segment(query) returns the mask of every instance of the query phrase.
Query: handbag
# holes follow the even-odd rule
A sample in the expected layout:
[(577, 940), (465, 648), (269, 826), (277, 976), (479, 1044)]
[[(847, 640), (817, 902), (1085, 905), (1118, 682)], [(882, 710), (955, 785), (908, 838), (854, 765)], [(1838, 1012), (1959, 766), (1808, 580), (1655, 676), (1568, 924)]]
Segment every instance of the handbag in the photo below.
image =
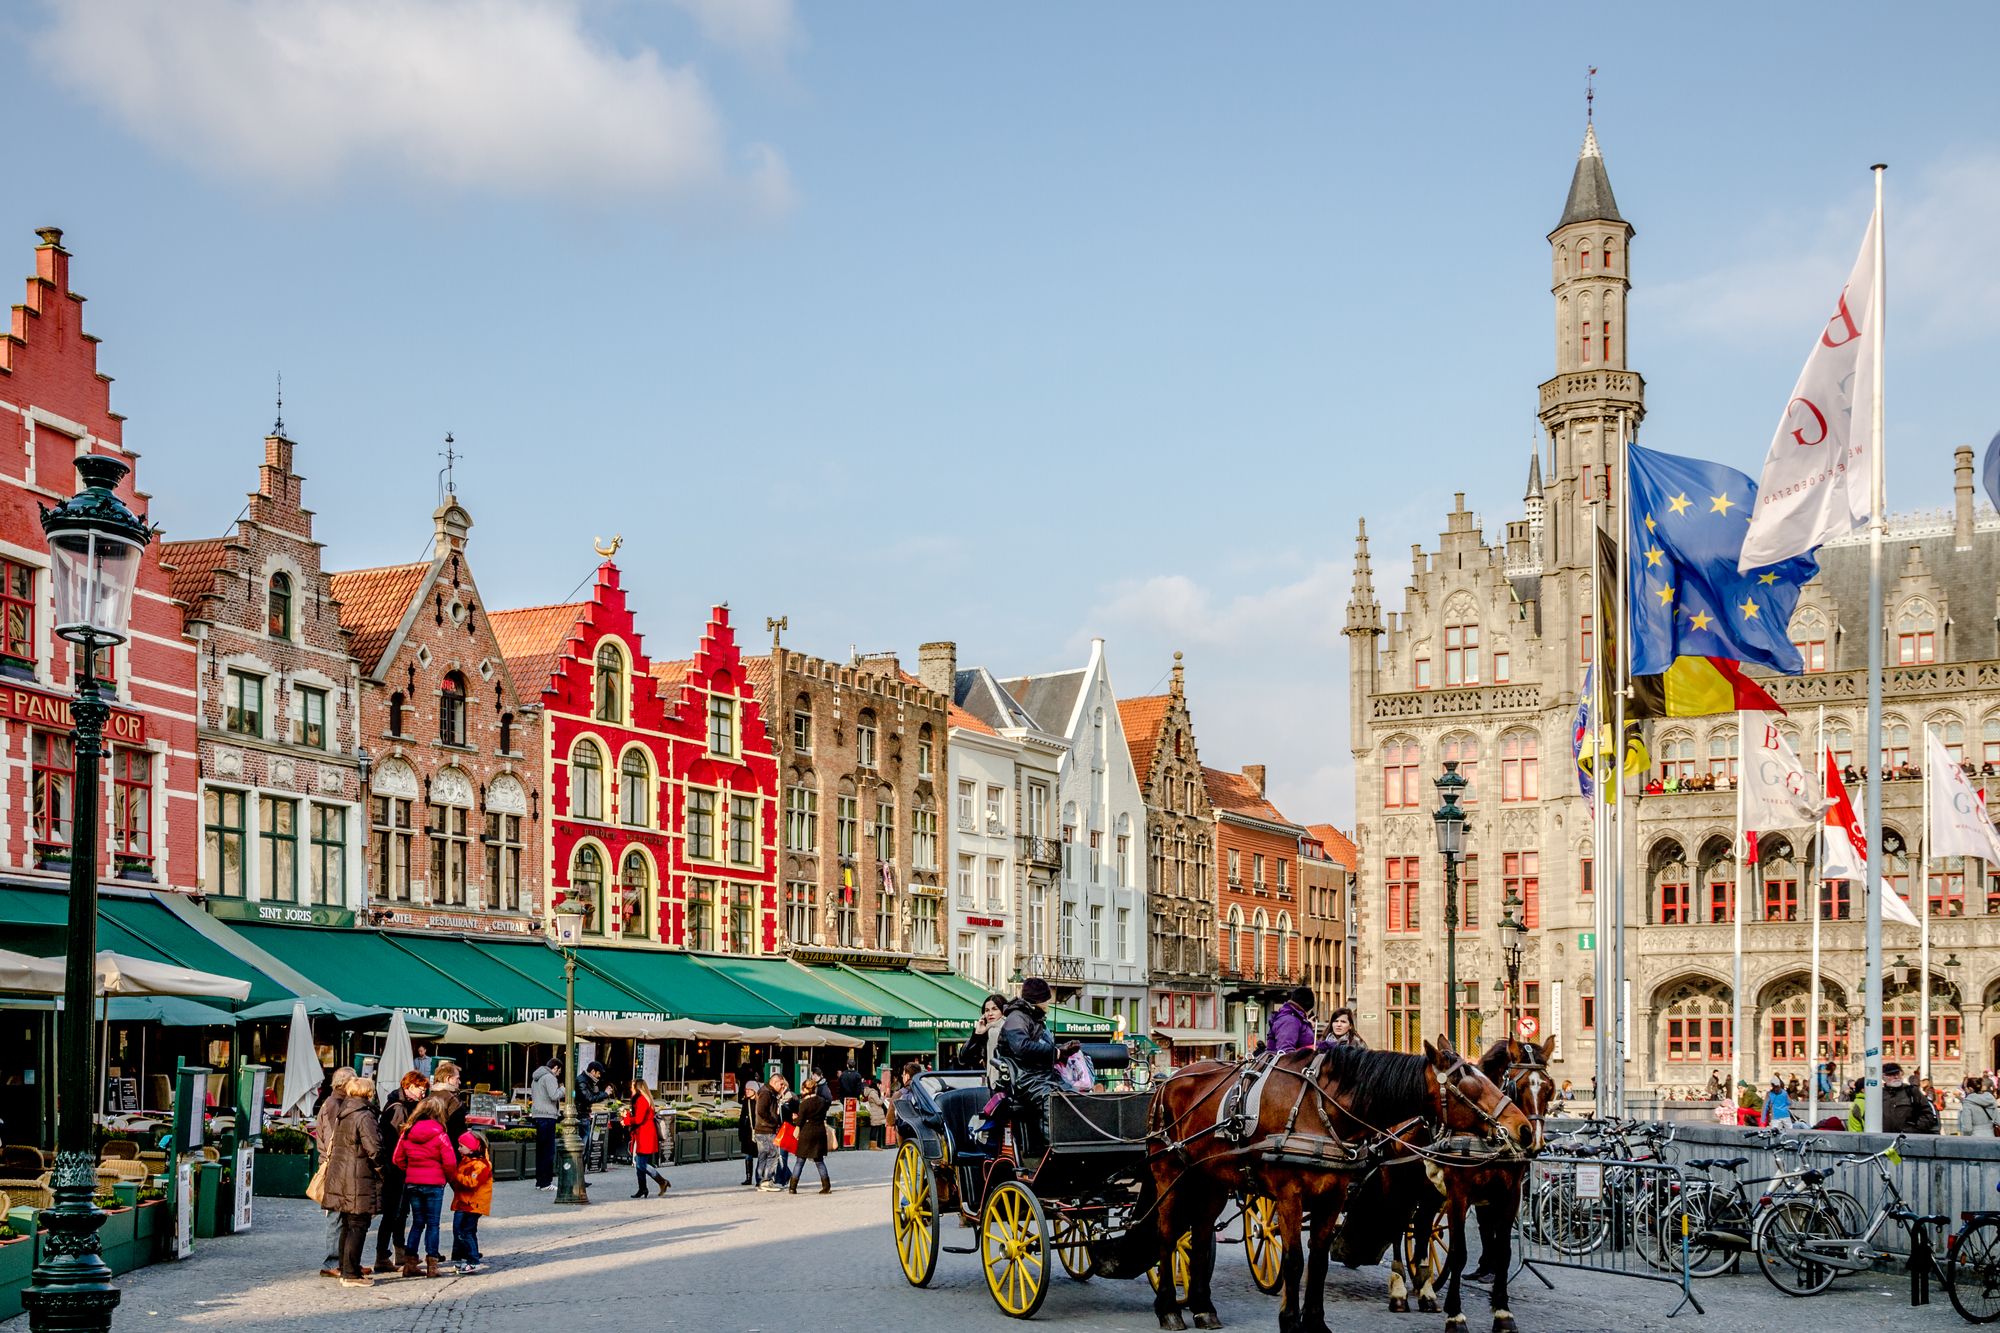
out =
[(306, 1196), (314, 1203), (323, 1205), (328, 1164), (323, 1158), (305, 1189)]
[(776, 1146), (782, 1151), (788, 1153), (796, 1153), (798, 1144), (797, 1126), (787, 1121), (780, 1128), (776, 1136)]

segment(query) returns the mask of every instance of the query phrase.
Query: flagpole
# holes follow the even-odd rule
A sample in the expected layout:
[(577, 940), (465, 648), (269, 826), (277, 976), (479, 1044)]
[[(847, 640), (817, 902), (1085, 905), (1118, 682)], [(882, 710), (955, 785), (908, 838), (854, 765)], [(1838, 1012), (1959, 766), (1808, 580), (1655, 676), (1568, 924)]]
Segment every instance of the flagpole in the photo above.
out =
[(1816, 1125), (1819, 1119), (1818, 1082), (1821, 1063), (1819, 1041), (1821, 969), (1821, 894), (1825, 885), (1826, 809), (1827, 800), (1826, 777), (1827, 758), (1824, 743), (1825, 708), (1822, 704), (1818, 711), (1815, 757), (1819, 776), (1819, 803), (1820, 811), (1814, 860), (1811, 907), (1811, 963), (1807, 1047), (1810, 1056), (1807, 1085), (1808, 1109), (1807, 1125)]
[(1619, 666), (1613, 703), (1612, 777), (1614, 887), (1612, 907), (1614, 948), (1613, 981), (1617, 991), (1615, 1039), (1612, 1079), (1616, 1115), (1626, 1115), (1626, 1066), (1630, 1037), (1625, 988), (1627, 962), (1625, 957), (1626, 887), (1624, 767), (1626, 704), (1630, 692), (1629, 579), (1629, 513), (1630, 495), (1628, 461), (1629, 413), (1620, 410), (1618, 440), (1618, 502), (1614, 516), (1617, 584), (1614, 590), (1617, 627), (1616, 656)]
[(1609, 979), (1608, 887), (1605, 818), (1602, 810), (1603, 776), (1599, 758), (1603, 728), (1602, 692), (1605, 674), (1600, 668), (1608, 658), (1603, 651), (1601, 601), (1597, 575), (1599, 563), (1598, 508), (1594, 497), (1588, 497), (1592, 526), (1586, 570), (1586, 585), (1593, 625), (1597, 627), (1588, 679), (1586, 750), (1592, 778), (1591, 804), (1593, 867), (1595, 876), (1593, 914), (1596, 943), (1592, 962), (1596, 1007), (1594, 1036), (1593, 1112), (1603, 1116), (1609, 1091), (1610, 1064), (1607, 1055), (1612, 1039), (1615, 1008), (1611, 1001)]
[(1930, 753), (1931, 730), (1928, 723), (1924, 727), (1926, 740), (1923, 770), (1924, 819), (1921, 836), (1920, 861), (1921, 866), (1920, 955), (1920, 1009), (1918, 1031), (1919, 1075), (1922, 1080), (1931, 1076), (1931, 1007), (1929, 879), (1932, 850), (1931, 786), (1933, 766)]
[(1744, 797), (1746, 788), (1740, 768), (1745, 749), (1744, 741), (1749, 723), (1747, 714), (1739, 710), (1737, 714), (1739, 772), (1736, 787), (1734, 857), (1736, 864), (1735, 884), (1732, 897), (1733, 947), (1731, 1080), (1727, 1093), (1733, 1104), (1739, 1099), (1744, 1045), (1743, 975), (1744, 971), (1743, 933), (1744, 888), (1749, 860), (1745, 837)]
[(1874, 232), (1872, 339), (1874, 353), (1872, 410), (1871, 503), (1868, 612), (1867, 753), (1874, 762), (1869, 764), (1865, 800), (1867, 874), (1875, 884), (1864, 885), (1867, 908), (1864, 986), (1864, 1130), (1873, 1133), (1882, 1132), (1881, 1077), (1883, 1035), (1882, 894), (1887, 892), (1882, 875), (1881, 751), (1883, 648), (1883, 544), (1886, 530), (1884, 436), (1884, 333), (1886, 321), (1883, 196), (1883, 176), (1887, 164), (1873, 165), (1876, 208)]

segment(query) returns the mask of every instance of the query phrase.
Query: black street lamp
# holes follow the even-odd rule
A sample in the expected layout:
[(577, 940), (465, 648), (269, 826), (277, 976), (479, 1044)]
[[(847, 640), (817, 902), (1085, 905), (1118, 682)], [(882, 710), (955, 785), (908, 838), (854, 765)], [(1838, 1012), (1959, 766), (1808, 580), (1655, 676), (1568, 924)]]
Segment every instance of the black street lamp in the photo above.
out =
[(75, 462), (85, 488), (40, 516), (50, 550), (57, 636), (81, 646), (82, 670), (71, 706), (75, 763), (65, 990), (58, 1044), (57, 1146), (52, 1205), (41, 1213), (42, 1255), (22, 1296), (34, 1333), (89, 1333), (108, 1330), (121, 1295), (101, 1254), (98, 1232), (106, 1217), (94, 1204), (96, 1185), (93, 1117), (95, 1069), (92, 1023), (95, 975), (100, 767), (104, 752), (101, 732), (110, 712), (95, 675), (95, 652), (127, 639), (132, 598), (150, 530), (114, 493), (130, 467), (116, 458), (86, 454)]
[(562, 955), (565, 975), (565, 1072), (564, 1105), (558, 1128), (557, 1204), (588, 1204), (586, 1162), (575, 1113), (577, 1069), (576, 1065), (575, 948), (580, 940), (588, 907), (573, 895), (553, 905), (552, 938), (544, 937)]
[(1518, 990), (1524, 938), (1528, 928), (1516, 911), (1525, 905), (1511, 885), (1503, 904), (1503, 916), (1499, 924), (1502, 952), (1506, 973), (1506, 1038), (1512, 1039), (1519, 1035), (1516, 1028), (1519, 1012)]
[(1456, 975), (1456, 937), (1459, 923), (1457, 865), (1463, 859), (1466, 813), (1457, 803), (1468, 781), (1457, 772), (1458, 760), (1446, 760), (1443, 773), (1434, 783), (1443, 803), (1433, 814), (1439, 848), (1445, 862), (1445, 882), (1447, 1027), (1449, 1040), (1455, 1049), (1461, 1042), (1459, 1023), (1460, 998)]

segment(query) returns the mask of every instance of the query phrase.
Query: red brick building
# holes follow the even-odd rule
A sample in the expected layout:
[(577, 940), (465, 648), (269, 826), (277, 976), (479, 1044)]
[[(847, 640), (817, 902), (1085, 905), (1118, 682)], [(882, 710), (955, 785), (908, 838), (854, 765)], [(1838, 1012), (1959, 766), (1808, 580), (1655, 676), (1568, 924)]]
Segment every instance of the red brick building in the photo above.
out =
[[(53, 591), (39, 511), (77, 491), (76, 458), (89, 452), (137, 462), (123, 445), (123, 419), (109, 408), (110, 377), (98, 371), (97, 340), (83, 330), (82, 299), (69, 288), (70, 254), (61, 245), (61, 230), (44, 228), (23, 304), (13, 307), (9, 336), (0, 343), (0, 763), (4, 763), (4, 840), (0, 840), (0, 872), (64, 881), (76, 838), (97, 838), (103, 878), (189, 890), (197, 884), (198, 815), (194, 648), (185, 640), (158, 542), (148, 548), (139, 573), (128, 642), (101, 654), (96, 672), (110, 681), (111, 716), (106, 726), (108, 755), (101, 786), (103, 824), (93, 831), (74, 828), (75, 761), (70, 740), (69, 700), (75, 688), (75, 650), (53, 634)], [(148, 498), (136, 489), (136, 472), (119, 483), (118, 493), (139, 517), (149, 518)]]
[(736, 954), (765, 954), (777, 951), (776, 768), (759, 706), (724, 607), (716, 607), (694, 658), (656, 665), (647, 656), (615, 564), (604, 561), (588, 602), (502, 611), (493, 615), (493, 626), (518, 682), (540, 690), (542, 786), (550, 795), (542, 857), (552, 903), (575, 896), (586, 904), (585, 933), (609, 943), (662, 945)]
[(1358, 933), (1352, 910), (1359, 854), (1352, 840), (1331, 824), (1311, 824), (1301, 845), (1302, 971), (1305, 983), (1313, 988), (1318, 1002), (1317, 1013), (1324, 1019), (1334, 1007), (1355, 1002), (1354, 979)]
[(1298, 861), (1305, 830), (1285, 817), (1265, 796), (1265, 766), (1251, 764), (1238, 773), (1203, 766), (1207, 796), (1215, 817), (1221, 974), (1224, 1000), (1240, 1012), (1244, 1037), (1254, 1043), (1261, 1020), (1300, 980), (1300, 878)]
[(210, 912), (239, 919), (350, 924), (367, 897), (362, 852), (366, 815), (359, 773), (361, 679), (321, 556), (293, 463), (295, 447), (279, 423), (265, 440), (258, 485), (230, 536), (163, 544), (186, 635), (196, 645), (202, 814), (201, 880)]
[(368, 901), (371, 915), (380, 924), (453, 932), (528, 935), (542, 908), (540, 731), (535, 701), (520, 698), (465, 556), (471, 517), (451, 493), (434, 513), (435, 545), (428, 561), (333, 574), (330, 585), (361, 676), (361, 743), (368, 753)]

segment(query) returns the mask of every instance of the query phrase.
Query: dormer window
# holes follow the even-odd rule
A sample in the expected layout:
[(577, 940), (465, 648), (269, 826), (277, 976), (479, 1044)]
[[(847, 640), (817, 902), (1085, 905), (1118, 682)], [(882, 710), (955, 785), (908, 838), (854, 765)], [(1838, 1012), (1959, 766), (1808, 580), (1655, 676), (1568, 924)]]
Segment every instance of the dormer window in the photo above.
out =
[(440, 691), (439, 738), (443, 744), (459, 746), (466, 744), (466, 684), (463, 675), (455, 671), (445, 674)]
[(292, 631), (292, 606), (293, 596), (292, 583), (288, 574), (280, 572), (271, 575), (268, 586), (267, 603), (267, 632), (273, 638), (290, 639)]
[(622, 723), (624, 715), (624, 658), (617, 646), (608, 642), (600, 646), (596, 658), (596, 720), (611, 723)]

